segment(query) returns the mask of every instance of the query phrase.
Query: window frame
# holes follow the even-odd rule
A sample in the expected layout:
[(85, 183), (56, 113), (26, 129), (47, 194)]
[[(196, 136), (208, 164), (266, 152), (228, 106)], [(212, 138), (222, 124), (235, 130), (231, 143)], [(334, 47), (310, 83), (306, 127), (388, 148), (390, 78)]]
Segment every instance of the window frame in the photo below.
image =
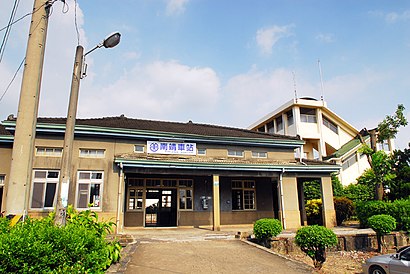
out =
[[(267, 158), (267, 154), (269, 154), (265, 151), (252, 151), (252, 158), (256, 158), (265, 159)], [(261, 155), (265, 154), (264, 155), (264, 156)]]
[(328, 118), (326, 116), (322, 115), (322, 121), (323, 125), (329, 129), (333, 132), (337, 134), (338, 134), (338, 126)]
[[(84, 148), (80, 148), (79, 151), (79, 157), (82, 158), (105, 158), (105, 156), (106, 150), (104, 149), (85, 148)], [(93, 151), (95, 151), (95, 154), (90, 153)], [(88, 152), (84, 154), (81, 152), (84, 152), (86, 151)], [(101, 152), (102, 150), (102, 154), (97, 153), (100, 152)]]
[(197, 155), (202, 156), (206, 156), (207, 149), (205, 148), (197, 148)]
[[(140, 144), (136, 144), (135, 146), (134, 144), (134, 152), (137, 153), (145, 153), (145, 146)], [(142, 148), (142, 151), (136, 149), (138, 148)]]
[[(240, 158), (244, 157), (244, 150), (228, 149), (227, 152), (227, 156), (230, 157), (236, 157)], [(240, 153), (240, 155), (237, 154)]]
[(274, 119), (276, 124), (276, 132), (278, 132), (282, 130), (284, 130), (284, 123), (282, 115), (279, 116)]
[(4, 174), (0, 174), (0, 187), (3, 187), (5, 185), (5, 181), (6, 175)]
[[(50, 147), (36, 146), (35, 151), (36, 149), (35, 154), (36, 156), (45, 157), (61, 157), (63, 152), (63, 148), (61, 147)], [(46, 153), (48, 149), (50, 153)], [(41, 153), (40, 152), (41, 150), (45, 151)]]
[[(300, 108), (300, 121), (303, 123), (317, 123), (317, 116), (316, 109), (312, 108)], [(314, 112), (314, 114), (311, 113)]]
[[(232, 211), (255, 211), (257, 210), (256, 201), (256, 181), (252, 180), (231, 180), (231, 185)], [(250, 204), (246, 205), (246, 201), (247, 201), (246, 197), (248, 193), (253, 193), (251, 200), (253, 202)], [(234, 202), (234, 192), (239, 193), (240, 195), (240, 200), (238, 203)], [(245, 182), (246, 183), (250, 183), (254, 186), (252, 187), (246, 186)], [(234, 208), (235, 204), (239, 204), (239, 208)], [(236, 183), (240, 183), (241, 186), (237, 185), (237, 186), (233, 185)], [(248, 207), (251, 205), (251, 208)]]
[[(32, 210), (53, 210), (55, 207), (57, 201), (59, 180), (60, 178), (60, 170), (46, 169), (34, 169), (32, 172), (31, 192), (30, 199), (29, 208)], [(39, 207), (33, 205), (34, 200), (33, 200), (36, 193), (36, 184), (42, 184), (42, 189), (41, 198), (36, 200), (39, 200), (41, 204)], [(48, 192), (47, 192), (49, 185), (51, 185), (54, 184), (54, 194), (53, 201), (51, 206), (46, 206)], [(45, 178), (40, 177), (36, 177), (36, 172), (45, 172)], [(49, 177), (49, 173), (57, 173), (57, 177)]]
[[(177, 187), (178, 194), (178, 198), (177, 196), (178, 202), (178, 210), (185, 211), (193, 211), (194, 207), (194, 201), (193, 184), (193, 180), (191, 179), (179, 179), (178, 182), (178, 189)], [(181, 185), (180, 182), (182, 180), (186, 180), (191, 182), (191, 184)], [(185, 207), (181, 208), (181, 201), (183, 197), (184, 198), (185, 198), (184, 206)], [(191, 202), (190, 205), (190, 209), (188, 206), (188, 198)], [(182, 197), (181, 197), (181, 192), (183, 192), (186, 194)], [(188, 191), (190, 192), (190, 196), (188, 197)]]
[[(75, 208), (79, 210), (85, 210), (89, 209), (96, 210), (102, 210), (103, 195), (104, 183), (104, 171), (100, 170), (79, 170), (77, 173), (76, 193)], [(87, 193), (87, 207), (80, 207), (80, 199), (81, 191), (86, 191), (80, 188), (80, 185), (88, 185)], [(92, 189), (92, 185), (99, 185), (98, 189), (99, 195), (98, 206), (95, 205), (96, 200), (91, 201)], [(80, 179), (80, 174), (90, 174), (89, 178), (85, 179)], [(101, 178), (92, 178), (93, 174), (101, 174)], [(93, 204), (93, 206), (88, 206), (88, 205)]]
[(294, 120), (293, 111), (292, 109), (286, 112), (287, 125), (290, 126), (294, 124)]
[(349, 156), (343, 161), (342, 162), (342, 169), (345, 170), (346, 170), (351, 167), (356, 163), (358, 162), (358, 158), (356, 153), (353, 154)]

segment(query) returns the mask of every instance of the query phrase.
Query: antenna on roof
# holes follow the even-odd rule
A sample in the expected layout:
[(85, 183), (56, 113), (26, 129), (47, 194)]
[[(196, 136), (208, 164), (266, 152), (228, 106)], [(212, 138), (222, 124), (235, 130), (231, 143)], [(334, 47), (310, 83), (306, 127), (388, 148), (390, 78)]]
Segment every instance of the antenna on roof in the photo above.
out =
[(296, 82), (295, 73), (296, 72), (292, 71), (293, 79), (294, 89), (294, 93), (295, 101), (296, 103), (298, 99), (297, 96)]
[(321, 85), (321, 94), (320, 98), (322, 102), (324, 99), (324, 89), (323, 84), (322, 71), (320, 61), (320, 59), (318, 59), (318, 65), (320, 77)]

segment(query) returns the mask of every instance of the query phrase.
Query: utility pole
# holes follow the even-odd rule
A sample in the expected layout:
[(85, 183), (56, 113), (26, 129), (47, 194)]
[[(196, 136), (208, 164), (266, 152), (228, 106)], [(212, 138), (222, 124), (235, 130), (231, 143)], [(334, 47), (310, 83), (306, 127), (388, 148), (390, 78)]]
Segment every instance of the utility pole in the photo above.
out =
[(71, 167), (74, 136), (77, 108), (78, 102), (80, 81), (82, 76), (82, 70), (84, 57), (83, 54), (84, 50), (82, 46), (78, 45), (76, 49), (71, 88), (66, 124), (62, 161), (60, 178), (57, 190), (57, 200), (56, 209), (55, 224), (61, 226), (65, 226), (66, 214), (66, 209), (68, 202), (68, 196), (71, 177), (71, 173), (70, 171)]
[(28, 210), (29, 196), (31, 185), (32, 167), (37, 118), (43, 65), (49, 14), (51, 5), (50, 0), (34, 0), (33, 10), (27, 46), (25, 64), (20, 94), (16, 126), (14, 135), (14, 139), (10, 172), (7, 188), (6, 214), (21, 215), (25, 216)]

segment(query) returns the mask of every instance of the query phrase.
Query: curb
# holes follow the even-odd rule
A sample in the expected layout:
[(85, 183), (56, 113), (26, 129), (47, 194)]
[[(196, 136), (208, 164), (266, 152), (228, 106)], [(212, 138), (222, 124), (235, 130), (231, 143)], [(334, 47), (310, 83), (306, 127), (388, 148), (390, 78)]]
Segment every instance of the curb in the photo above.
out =
[(132, 256), (136, 250), (138, 246), (138, 242), (136, 241), (131, 243), (127, 244), (127, 246), (122, 249), (121, 253), (121, 257), (120, 261), (110, 266), (105, 273), (118, 273), (122, 274), (126, 271), (128, 264), (131, 260)]

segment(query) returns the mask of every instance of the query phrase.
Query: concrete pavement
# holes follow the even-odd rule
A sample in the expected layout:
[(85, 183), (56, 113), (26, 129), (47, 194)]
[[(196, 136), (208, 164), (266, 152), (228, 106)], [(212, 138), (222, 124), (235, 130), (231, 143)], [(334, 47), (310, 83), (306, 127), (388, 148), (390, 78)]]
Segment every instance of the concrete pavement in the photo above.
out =
[(118, 265), (117, 269), (112, 268), (110, 272), (131, 274), (132, 273), (285, 273), (289, 274), (298, 273), (312, 273), (312, 268), (302, 263), (290, 260), (275, 254), (271, 251), (250, 243), (242, 241), (235, 237), (239, 232), (252, 231), (251, 227), (229, 228), (219, 232), (211, 231), (207, 229), (157, 229), (153, 230), (147, 229), (135, 230), (132, 234), (137, 241), (127, 247), (128, 251), (123, 259), (123, 263)]

